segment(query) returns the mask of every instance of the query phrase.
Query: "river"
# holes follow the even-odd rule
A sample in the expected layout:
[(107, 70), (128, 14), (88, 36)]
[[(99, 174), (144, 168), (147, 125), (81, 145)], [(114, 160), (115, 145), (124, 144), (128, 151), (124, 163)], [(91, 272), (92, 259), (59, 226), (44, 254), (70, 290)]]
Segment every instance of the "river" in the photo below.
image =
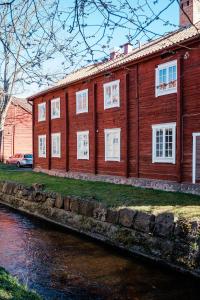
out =
[(180, 300), (200, 299), (200, 285), (198, 281), (190, 278), (162, 268), (154, 264), (145, 262), (135, 257), (130, 257), (115, 250), (80, 236), (69, 231), (15, 211), (0, 204), (0, 266), (5, 267), (12, 275), (17, 275), (21, 282), (27, 284), (30, 288), (35, 290), (46, 299), (88, 300), (93, 299), (104, 299), (159, 300), (182, 299)]

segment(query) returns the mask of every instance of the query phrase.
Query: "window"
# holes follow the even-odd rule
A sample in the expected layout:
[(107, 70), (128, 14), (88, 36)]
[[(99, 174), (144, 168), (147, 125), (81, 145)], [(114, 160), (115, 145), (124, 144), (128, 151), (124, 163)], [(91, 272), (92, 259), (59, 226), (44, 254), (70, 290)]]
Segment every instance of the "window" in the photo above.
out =
[(170, 123), (166, 124), (154, 125), (152, 126), (153, 140), (153, 155), (152, 162), (154, 163), (156, 162), (171, 163), (175, 164), (176, 157), (176, 123)]
[(57, 158), (61, 157), (61, 134), (59, 133), (53, 133), (51, 136), (52, 140), (51, 145), (51, 156), (54, 157), (59, 157)]
[(26, 154), (25, 153), (24, 158), (30, 159), (33, 158), (33, 155), (31, 154)]
[(39, 157), (43, 157), (46, 158), (46, 135), (41, 135), (39, 136), (38, 137), (38, 149)]
[(89, 160), (89, 131), (80, 131), (82, 132), (77, 132), (77, 159), (85, 159)]
[(119, 128), (115, 129), (106, 129), (104, 130), (105, 136), (105, 160), (108, 161), (120, 161), (120, 141), (121, 129)]
[(77, 114), (81, 113), (88, 112), (88, 89), (83, 90), (78, 92), (76, 92), (76, 112)]
[(119, 87), (120, 80), (115, 80), (117, 81), (114, 81), (104, 84), (104, 109), (106, 109), (114, 107), (119, 107), (120, 105)]
[(46, 119), (46, 103), (44, 102), (39, 104), (38, 105), (38, 122), (43, 121), (47, 120)]
[(177, 92), (177, 62), (176, 60), (163, 64), (159, 65), (156, 69), (156, 97)]
[(60, 98), (56, 98), (56, 99), (51, 100), (51, 119), (61, 118), (60, 117)]

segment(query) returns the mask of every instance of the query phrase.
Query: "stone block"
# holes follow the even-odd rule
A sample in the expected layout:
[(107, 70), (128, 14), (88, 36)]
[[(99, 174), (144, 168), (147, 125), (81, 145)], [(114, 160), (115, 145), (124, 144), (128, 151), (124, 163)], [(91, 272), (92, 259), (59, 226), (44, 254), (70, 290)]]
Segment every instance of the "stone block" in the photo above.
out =
[(108, 209), (107, 211), (106, 222), (113, 224), (118, 224), (119, 220), (119, 210), (112, 209)]
[(61, 194), (57, 194), (57, 196), (55, 202), (55, 207), (60, 209), (64, 207), (64, 203), (63, 196)]
[(134, 216), (135, 218), (137, 214), (137, 212), (138, 211), (134, 210), (128, 208), (124, 208), (119, 211), (119, 224), (121, 225), (129, 228), (132, 227), (133, 223)]
[(49, 198), (56, 199), (57, 195), (57, 193), (53, 192), (46, 192), (46, 194)]
[(200, 234), (200, 221), (196, 220), (188, 220), (185, 218), (179, 218), (176, 223), (175, 226), (174, 235), (178, 238), (186, 240), (189, 240), (198, 239), (198, 238)]
[(105, 205), (100, 203), (96, 203), (95, 206), (94, 210), (93, 211), (93, 217), (98, 220), (104, 222), (106, 221), (107, 211), (107, 209)]
[(53, 208), (55, 205), (55, 199), (51, 198), (47, 198), (45, 202), (45, 206), (48, 207)]
[(173, 234), (174, 226), (175, 219), (174, 214), (170, 213), (163, 213), (161, 214), (160, 214), (155, 217), (155, 221), (154, 234), (161, 237), (167, 237), (172, 235)]
[(153, 229), (155, 218), (155, 216), (151, 214), (139, 211), (136, 216), (134, 220), (134, 222), (133, 226), (136, 230), (148, 233), (152, 231)]
[(0, 192), (2, 192), (3, 186), (5, 182), (4, 181), (0, 181)]
[(193, 254), (192, 255), (193, 250), (191, 248), (189, 243), (179, 242), (181, 241), (176, 240), (174, 243), (173, 252), (171, 257), (173, 262), (174, 262), (179, 265), (183, 265), (188, 267), (192, 267), (193, 263), (194, 265)]
[(80, 214), (85, 216), (87, 217), (91, 217), (93, 216), (93, 212), (95, 205), (93, 201), (89, 200), (90, 201), (86, 200), (81, 200), (79, 203), (79, 212)]
[(13, 182), (7, 182), (3, 184), (2, 192), (8, 194), (13, 194), (15, 187), (16, 189), (17, 184)]
[(32, 201), (37, 202), (45, 202), (46, 200), (46, 194), (45, 193), (37, 192), (33, 192), (32, 195), (30, 195), (29, 198), (31, 196), (32, 199)]
[(75, 197), (74, 197), (70, 199), (70, 211), (77, 214), (79, 213), (79, 198)]
[(64, 210), (69, 211), (70, 211), (70, 197), (64, 197), (63, 202), (64, 200)]
[(28, 198), (30, 194), (31, 196), (32, 192), (29, 190), (31, 189), (25, 188), (22, 190), (21, 191), (21, 197), (24, 198)]
[(43, 191), (45, 187), (45, 185), (41, 183), (33, 183), (32, 186), (33, 190), (36, 191)]
[(20, 191), (24, 189), (25, 187), (19, 184), (18, 184), (13, 191), (13, 195), (14, 193), (15, 195)]

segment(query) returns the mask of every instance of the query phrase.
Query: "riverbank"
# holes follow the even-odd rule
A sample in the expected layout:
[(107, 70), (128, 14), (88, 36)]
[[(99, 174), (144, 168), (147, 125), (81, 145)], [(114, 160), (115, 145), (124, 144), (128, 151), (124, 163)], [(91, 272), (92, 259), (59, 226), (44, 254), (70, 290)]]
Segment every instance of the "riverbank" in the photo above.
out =
[(11, 299), (16, 300), (42, 300), (42, 298), (32, 291), (30, 291), (24, 286), (19, 283), (17, 279), (11, 276), (6, 270), (1, 267), (0, 268), (0, 299), (3, 300)]
[(111, 208), (102, 203), (96, 201), (86, 197), (64, 196), (58, 193), (42, 191), (40, 184), (30, 186), (26, 186), (13, 182), (0, 182), (0, 201), (1, 203), (40, 218), (73, 230), (121, 249), (124, 249), (130, 252), (169, 266), (178, 270), (189, 273), (200, 278), (200, 218), (190, 219), (179, 217), (170, 212), (154, 213), (150, 213), (132, 208), (128, 207), (118, 208)]
[(177, 192), (168, 192), (157, 190), (140, 188), (132, 186), (119, 184), (114, 184), (106, 182), (95, 182), (83, 180), (67, 178), (61, 178), (41, 173), (36, 173), (30, 170), (17, 169), (16, 167), (0, 164), (0, 180), (10, 180), (21, 184), (30, 185), (34, 183), (40, 183), (44, 185), (44, 190), (48, 192), (54, 192), (62, 194), (63, 196), (80, 197), (94, 200), (103, 204), (108, 207), (118, 209), (122, 207), (126, 207), (154, 214), (171, 213), (178, 217), (188, 218), (186, 219), (200, 218), (200, 196)]

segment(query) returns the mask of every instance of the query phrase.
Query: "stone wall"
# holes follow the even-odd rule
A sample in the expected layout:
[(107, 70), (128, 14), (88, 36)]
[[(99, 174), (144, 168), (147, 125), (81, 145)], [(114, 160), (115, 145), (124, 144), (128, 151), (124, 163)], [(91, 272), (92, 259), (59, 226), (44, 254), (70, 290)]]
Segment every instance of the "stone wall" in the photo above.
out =
[(44, 192), (42, 185), (36, 184), (30, 187), (26, 187), (22, 185), (11, 182), (0, 182), (0, 202), (14, 208), (53, 222), (109, 244), (129, 251), (165, 264), (185, 272), (188, 272), (200, 278), (200, 220), (189, 221), (185, 219), (176, 219), (172, 213), (165, 213), (158, 215), (149, 214), (142, 211), (137, 211), (133, 209), (123, 208), (117, 210), (105, 207), (106, 206), (91, 199), (83, 199), (76, 197), (69, 197), (54, 193)]
[(128, 185), (150, 189), (161, 190), (175, 192), (179, 192), (193, 194), (200, 195), (200, 184), (184, 183), (179, 183), (171, 181), (140, 178), (128, 177), (128, 178), (121, 176), (102, 175), (100, 174), (97, 175), (89, 173), (71, 172), (72, 171), (66, 172), (59, 170), (52, 170), (54, 169), (49, 170), (40, 168), (34, 168), (34, 171), (39, 173), (41, 172), (49, 175), (54, 176), (65, 178), (69, 178), (85, 180), (90, 181), (100, 181), (112, 183), (117, 184), (121, 184)]

